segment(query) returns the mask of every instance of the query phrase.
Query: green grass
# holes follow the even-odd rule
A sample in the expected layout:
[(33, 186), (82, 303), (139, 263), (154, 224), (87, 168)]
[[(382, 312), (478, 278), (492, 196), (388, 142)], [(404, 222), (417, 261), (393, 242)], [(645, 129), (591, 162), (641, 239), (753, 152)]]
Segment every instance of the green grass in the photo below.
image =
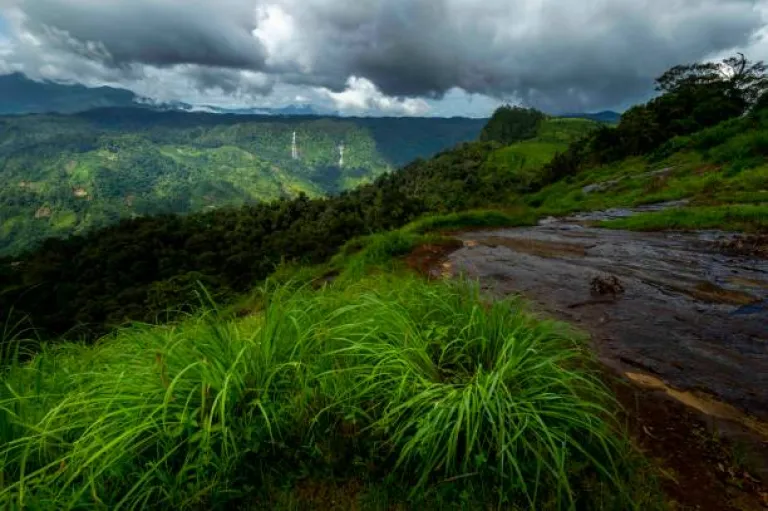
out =
[(467, 228), (498, 227), (510, 227), (535, 224), (536, 216), (526, 209), (517, 209), (508, 211), (492, 210), (478, 210), (442, 215), (431, 215), (425, 216), (406, 226), (402, 229), (409, 232), (423, 233), (435, 231), (443, 231)]
[[(402, 267), (400, 257), (410, 253), (417, 246), (425, 244), (441, 244), (455, 242), (452, 238), (442, 235), (440, 232), (471, 228), (509, 227), (534, 224), (537, 216), (528, 210), (519, 209), (507, 212), (496, 210), (478, 210), (442, 215), (427, 215), (397, 230), (374, 234), (353, 239), (346, 243), (327, 265), (304, 274), (301, 280), (305, 281), (311, 274), (313, 279), (323, 274), (332, 273), (337, 275), (343, 280), (353, 282), (374, 270), (379, 271), (396, 271)], [(294, 268), (288, 268), (288, 275), (293, 275)], [(299, 267), (298, 272), (307, 270)]]
[(538, 129), (536, 140), (540, 142), (550, 143), (567, 144), (572, 142), (582, 137), (591, 131), (598, 128), (600, 124), (592, 120), (575, 118), (551, 118), (541, 123)]
[[(762, 205), (768, 203), (768, 114), (764, 113), (753, 118), (735, 119), (693, 135), (672, 140), (653, 155), (631, 158), (612, 164), (590, 168), (546, 187), (536, 193), (518, 197), (513, 201), (534, 208), (542, 215), (563, 215), (578, 211), (600, 210), (615, 207), (627, 207), (687, 198), (691, 205), (690, 210), (647, 215), (605, 224), (606, 226), (645, 229), (680, 229), (713, 228), (743, 230), (757, 230), (765, 228)], [(584, 193), (583, 187), (596, 184), (603, 185), (601, 189)], [(664, 169), (669, 171), (662, 175), (657, 172)]]
[(51, 224), (54, 229), (70, 229), (76, 225), (77, 221), (77, 214), (72, 211), (59, 211), (54, 214)]
[(542, 121), (538, 128), (536, 137), (504, 147), (493, 152), (488, 159), (484, 166), (484, 171), (491, 173), (512, 173), (521, 186), (526, 187), (537, 180), (542, 167), (551, 161), (557, 153), (565, 151), (570, 143), (579, 139), (598, 127), (598, 123), (586, 119), (553, 118)]
[(680, 230), (721, 229), (734, 231), (757, 232), (768, 232), (768, 205), (733, 205), (725, 206), (679, 208), (658, 212), (639, 214), (631, 217), (603, 222), (599, 225), (609, 228), (645, 231), (662, 230)]
[(264, 289), (265, 300), (258, 314), (238, 320), (225, 318), (212, 310), (173, 327), (137, 326), (123, 330), (91, 348), (71, 343), (45, 347), (30, 363), (14, 366), (3, 375), (0, 390), (0, 506), (42, 509), (166, 507), (172, 509), (213, 508), (235, 505), (265, 506), (279, 489), (272, 483), (299, 484), (312, 475), (358, 478), (413, 505), (450, 490), (467, 502), (482, 494), (490, 506), (565, 509), (627, 509), (644, 507), (632, 483), (633, 455), (611, 418), (616, 405), (591, 368), (593, 360), (577, 335), (562, 325), (533, 319), (517, 301), (482, 302), (477, 287), (464, 282), (430, 284), (413, 277), (378, 276), (347, 286), (325, 286), (315, 291), (290, 285)]

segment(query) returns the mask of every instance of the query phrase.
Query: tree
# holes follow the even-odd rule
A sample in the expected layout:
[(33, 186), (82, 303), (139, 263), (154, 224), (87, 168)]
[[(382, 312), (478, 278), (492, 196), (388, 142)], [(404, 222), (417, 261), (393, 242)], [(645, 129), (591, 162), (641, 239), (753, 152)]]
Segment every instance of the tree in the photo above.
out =
[(713, 98), (718, 94), (723, 98), (739, 106), (743, 111), (755, 104), (768, 87), (768, 67), (763, 61), (753, 62), (747, 59), (743, 53), (738, 54), (718, 62), (699, 63), (687, 65), (675, 66), (656, 79), (656, 89), (664, 94), (694, 94), (698, 91), (707, 90)]
[(541, 112), (534, 109), (528, 109), (520, 107), (506, 105), (497, 109), (481, 132), (480, 140), (486, 142), (496, 142), (506, 145), (535, 137), (540, 122), (546, 118), (546, 115)]

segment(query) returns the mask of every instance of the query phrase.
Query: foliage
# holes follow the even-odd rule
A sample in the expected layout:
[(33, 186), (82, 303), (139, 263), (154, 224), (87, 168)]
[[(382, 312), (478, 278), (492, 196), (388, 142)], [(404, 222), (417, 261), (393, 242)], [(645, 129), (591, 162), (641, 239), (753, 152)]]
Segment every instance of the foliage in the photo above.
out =
[(557, 118), (544, 121), (540, 123), (535, 137), (497, 150), (492, 153), (485, 165), (485, 173), (494, 176), (498, 174), (512, 176), (514, 180), (507, 185), (518, 193), (524, 193), (529, 191), (542, 180), (542, 168), (569, 148), (570, 144), (576, 143), (601, 126), (596, 123), (585, 119), (569, 118)]
[[(651, 154), (583, 169), (521, 199), (526, 205), (537, 208), (541, 214), (566, 214), (572, 212), (634, 206), (671, 200), (688, 199), (695, 206), (754, 204), (768, 203), (768, 167), (765, 162), (768, 155), (768, 110), (755, 110), (749, 115), (733, 119), (684, 137), (676, 137)], [(709, 220), (704, 227), (730, 228), (739, 230), (759, 228), (751, 221), (730, 221), (723, 216)], [(655, 224), (661, 229), (664, 224)], [(620, 222), (612, 225), (624, 225)]]
[(534, 224), (536, 217), (532, 212), (527, 210), (510, 210), (506, 211), (496, 210), (474, 210), (444, 215), (428, 215), (422, 217), (402, 229), (406, 231), (424, 233), (435, 231), (457, 230), (462, 228), (509, 227)]
[(768, 86), (768, 68), (762, 62), (752, 63), (742, 55), (726, 59), (719, 63), (703, 63), (672, 67), (656, 80), (658, 90), (661, 94), (646, 104), (633, 107), (623, 114), (617, 128), (605, 126), (580, 142), (571, 145), (566, 152), (558, 156), (546, 166), (539, 184), (546, 185), (577, 173), (582, 169), (652, 152), (675, 137), (688, 135), (749, 112), (763, 95)]
[[(36, 246), (47, 237), (65, 237), (112, 225), (121, 219), (149, 215), (187, 213), (298, 196), (301, 192), (313, 197), (334, 194), (371, 181), (380, 174), (419, 157), (428, 157), (457, 143), (476, 138), (483, 121), (470, 119), (377, 119), (285, 118), (163, 112), (135, 109), (103, 109), (72, 116), (50, 116), (0, 117), (0, 174), (7, 185), (0, 190), (0, 255), (12, 255)], [(292, 132), (297, 132), (300, 159), (291, 159)], [(343, 166), (339, 166), (339, 143), (345, 144)]]
[(411, 496), (420, 499), (443, 480), (456, 480), (470, 495), (485, 487), (498, 505), (556, 509), (628, 509), (635, 505), (630, 484), (631, 451), (608, 418), (614, 406), (607, 390), (591, 372), (588, 352), (564, 326), (531, 319), (514, 300), (483, 305), (477, 288), (464, 283), (431, 285), (414, 278), (379, 277), (346, 288), (330, 286), (319, 290), (268, 287), (261, 314), (240, 320), (225, 320), (212, 311), (173, 327), (133, 326), (91, 347), (74, 344), (48, 346), (29, 364), (12, 367), (4, 376), (0, 392), (0, 456), (3, 466), (0, 500), (5, 505), (39, 509), (167, 507), (173, 509), (221, 508), (251, 498), (247, 491), (293, 471), (322, 470), (340, 474), (354, 470), (353, 458), (362, 466), (380, 465), (390, 475), (391, 484), (413, 484)]
[(533, 109), (529, 109), (518, 107), (504, 106), (496, 110), (483, 129), (480, 134), (480, 140), (487, 142), (497, 142), (504, 145), (508, 145), (535, 137), (539, 124), (547, 117), (543, 113)]
[[(307, 196), (182, 216), (159, 216), (127, 220), (96, 232), (62, 241), (49, 239), (37, 250), (18, 259), (0, 260), (0, 274), (5, 285), (0, 288), (0, 322), (8, 321), (7, 313), (12, 306), (47, 334), (94, 337), (129, 320), (153, 321), (170, 318), (189, 307), (189, 299), (200, 279), (222, 302), (248, 290), (282, 263), (317, 264), (330, 258), (342, 245), (354, 237), (399, 228), (425, 214), (442, 215), (474, 209), (504, 205), (514, 193), (526, 188), (524, 175), (492, 162), (498, 160), (496, 143), (466, 143), (429, 160), (418, 160), (398, 171), (380, 176), (375, 182), (329, 198), (311, 198)], [(589, 121), (551, 119), (540, 124), (538, 137), (547, 144), (574, 138), (579, 131), (592, 129), (596, 124)], [(511, 213), (516, 223), (521, 211)], [(110, 122), (130, 123), (118, 117)], [(538, 139), (520, 144), (536, 144)]]

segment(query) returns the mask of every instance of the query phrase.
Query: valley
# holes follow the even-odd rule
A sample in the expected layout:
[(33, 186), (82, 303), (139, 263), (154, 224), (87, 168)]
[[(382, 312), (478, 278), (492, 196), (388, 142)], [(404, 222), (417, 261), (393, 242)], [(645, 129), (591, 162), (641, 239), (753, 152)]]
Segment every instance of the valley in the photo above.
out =
[[(103, 109), (70, 116), (44, 115), (0, 118), (0, 176), (6, 184), (0, 191), (0, 256), (16, 254), (35, 247), (48, 237), (65, 237), (112, 225), (122, 219), (149, 215), (182, 214), (306, 195), (312, 197), (331, 195), (354, 188), (419, 157), (429, 157), (458, 143), (474, 139), (483, 125), (483, 120), (461, 119), (352, 119), (311, 117), (282, 118), (170, 112), (132, 109)], [(297, 134), (297, 158), (292, 155), (292, 137)], [(340, 158), (340, 146), (344, 145), (344, 159)]]

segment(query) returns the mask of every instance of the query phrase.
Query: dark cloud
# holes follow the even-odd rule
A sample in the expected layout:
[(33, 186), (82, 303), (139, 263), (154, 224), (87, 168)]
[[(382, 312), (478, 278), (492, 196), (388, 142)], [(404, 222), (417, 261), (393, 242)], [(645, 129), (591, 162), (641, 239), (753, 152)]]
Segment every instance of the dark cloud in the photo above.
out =
[(204, 1), (200, 0), (33, 0), (21, 2), (20, 7), (26, 16), (26, 28), (54, 46), (67, 47), (74, 52), (81, 52), (83, 43), (89, 42), (97, 44), (103, 51), (101, 55), (92, 55), (116, 66), (139, 63), (163, 66), (177, 64), (195, 64), (228, 68), (260, 68), (265, 56), (260, 43), (250, 35), (255, 25), (254, 13), (248, 2), (227, 0)]
[[(386, 94), (401, 95), (440, 94), (453, 86), (495, 96), (511, 95), (535, 105), (554, 110), (592, 109), (616, 105), (647, 93), (653, 78), (672, 65), (697, 60), (726, 49), (745, 45), (764, 22), (755, 10), (756, 3), (742, 0), (703, 0), (571, 2), (510, 2), (506, 0), (487, 0), (474, 9), (452, 9), (459, 3), (451, 0), (420, 0), (407, 2), (395, 0), (391, 8), (376, 19), (376, 40), (362, 52), (351, 52), (350, 71), (371, 78)], [(516, 8), (524, 4), (538, 5), (521, 11)]]
[(236, 95), (249, 94), (267, 95), (274, 89), (274, 79), (266, 74), (247, 72), (241, 72), (231, 69), (194, 66), (185, 73), (187, 77), (192, 80), (195, 86), (202, 92), (218, 89), (225, 94), (232, 94)]
[(143, 74), (176, 77), (180, 83), (192, 81), (198, 91), (216, 90), (226, 94), (268, 94), (276, 84), (326, 88), (336, 93), (348, 90), (353, 76), (371, 81), (377, 88), (358, 86), (353, 95), (329, 95), (352, 103), (367, 104), (375, 96), (377, 104), (400, 106), (404, 103), (391, 103), (383, 96), (437, 98), (454, 88), (503, 99), (519, 100), (552, 111), (594, 110), (622, 106), (647, 97), (652, 89), (653, 78), (672, 65), (700, 60), (729, 50), (748, 46), (766, 23), (762, 15), (766, 0), (225, 0), (2, 0), (9, 3), (15, 42), (12, 58), (17, 67), (65, 73), (70, 68), (119, 80), (121, 74), (135, 81)]

